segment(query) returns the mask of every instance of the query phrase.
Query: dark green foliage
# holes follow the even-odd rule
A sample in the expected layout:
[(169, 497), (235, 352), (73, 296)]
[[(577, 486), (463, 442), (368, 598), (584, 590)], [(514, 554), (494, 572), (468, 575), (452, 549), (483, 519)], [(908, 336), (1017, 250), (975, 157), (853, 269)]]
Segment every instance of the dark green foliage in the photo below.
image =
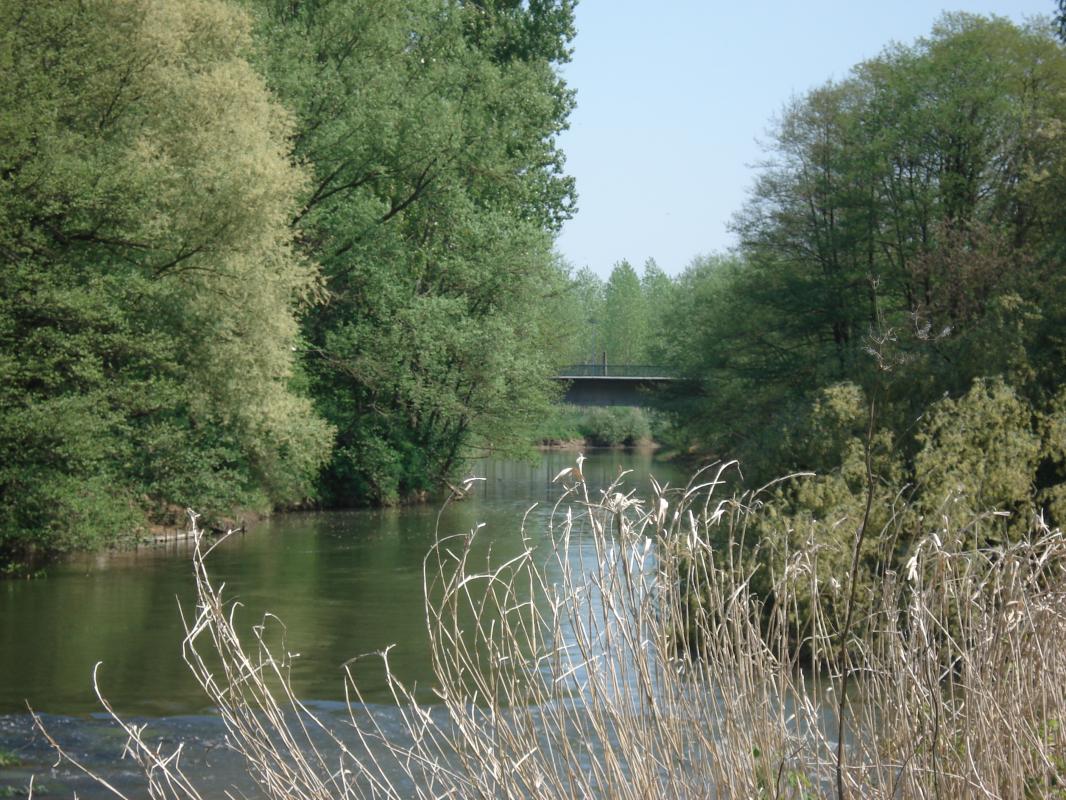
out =
[[(974, 546), (1001, 545), (1029, 532), (1034, 507), (1055, 525), (1066, 521), (1066, 458), (1063, 393), (1066, 227), (1061, 198), (1066, 182), (1066, 54), (1045, 25), (1017, 27), (1003, 20), (949, 14), (927, 38), (910, 47), (897, 46), (856, 68), (847, 79), (815, 90), (786, 108), (747, 205), (734, 221), (742, 245), (734, 256), (697, 259), (676, 282), (674, 319), (663, 338), (663, 357), (688, 378), (669, 399), (673, 420), (705, 452), (738, 459), (752, 489), (794, 470), (814, 473), (770, 485), (759, 497), (763, 512), (734, 554), (769, 613), (787, 614), (790, 637), (806, 642), (818, 610), (840, 620), (853, 586), (859, 608), (903, 574), (923, 535), (955, 533)], [(828, 574), (834, 579), (800, 589), (785, 609), (774, 605), (784, 563), (793, 575)], [(697, 575), (690, 592), (697, 605), (707, 576)], [(852, 631), (859, 636), (867, 619), (859, 617)]]
[(1045, 26), (1017, 27), (1003, 20), (948, 14), (927, 38), (910, 47), (897, 46), (856, 68), (846, 80), (823, 87), (792, 103), (777, 124), (769, 160), (758, 176), (750, 201), (734, 222), (742, 244), (736, 257), (697, 260), (677, 282), (675, 323), (665, 336), (664, 354), (690, 378), (672, 401), (676, 417), (707, 451), (741, 459), (748, 480), (762, 483), (792, 468), (840, 476), (817, 484), (824, 497), (789, 495), (793, 512), (806, 508), (821, 519), (855, 504), (866, 483), (859, 459), (871, 402), (875, 405), (880, 456), (875, 475), (884, 486), (917, 481), (921, 507), (931, 514), (955, 491), (971, 513), (997, 507), (1023, 511), (1035, 495), (1057, 496), (1063, 461), (1040, 437), (1062, 374), (1063, 274), (1063, 121), (1066, 117), (1066, 54)]
[(13, 2), (0, 8), (0, 275), (0, 566), (61, 550), (113, 541), (190, 504), (208, 513), (297, 501), (307, 496), (331, 433), (293, 389), (294, 310), (315, 291), (315, 270), (292, 251), (290, 222), (304, 177), (287, 155), (288, 120), (243, 57), (250, 46), (248, 19), (223, 4)]
[[(549, 308), (566, 290), (566, 274), (551, 251), (552, 235), (573, 210), (573, 187), (554, 142), (574, 101), (555, 70), (568, 57), (573, 21), (571, 2), (404, 2), (246, 3), (246, 13), (219, 0), (183, 4), (126, 0), (110, 4), (8, 3), (0, 13), (0, 182), (0, 555), (5, 560), (106, 541), (193, 505), (205, 512), (298, 503), (314, 495), (329, 503), (389, 502), (432, 488), (471, 453), (525, 446), (532, 426), (555, 396), (549, 375), (567, 341)], [(319, 414), (337, 428), (333, 459), (319, 476), (333, 432)], [(247, 58), (255, 58), (272, 94)]]

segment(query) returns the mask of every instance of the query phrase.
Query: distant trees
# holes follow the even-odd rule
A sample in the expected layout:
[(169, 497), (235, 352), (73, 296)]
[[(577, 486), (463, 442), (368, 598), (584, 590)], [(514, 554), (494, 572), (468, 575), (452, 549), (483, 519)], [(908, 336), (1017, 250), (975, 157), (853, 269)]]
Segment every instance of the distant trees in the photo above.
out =
[(628, 261), (624, 260), (615, 265), (605, 285), (603, 321), (604, 348), (611, 363), (622, 364), (641, 363), (646, 350), (647, 314), (640, 279)]
[(645, 364), (654, 361), (662, 344), (659, 338), (673, 302), (674, 284), (652, 258), (647, 260), (641, 277), (627, 260), (622, 260), (615, 265), (606, 282), (586, 267), (572, 275), (569, 294), (582, 310), (578, 315), (581, 321), (574, 335), (582, 347), (571, 352), (572, 360), (584, 363), (598, 363), (605, 355), (609, 364)]

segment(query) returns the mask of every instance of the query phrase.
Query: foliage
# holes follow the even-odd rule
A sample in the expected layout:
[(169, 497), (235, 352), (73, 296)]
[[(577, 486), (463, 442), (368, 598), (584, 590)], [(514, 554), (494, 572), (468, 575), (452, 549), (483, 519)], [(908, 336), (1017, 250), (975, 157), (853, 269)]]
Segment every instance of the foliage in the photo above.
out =
[(317, 271), (293, 249), (291, 221), (308, 178), (289, 158), (290, 117), (277, 104), (250, 65), (251, 32), (248, 17), (215, 0), (180, 3), (126, 0), (114, 3), (12, 2), (0, 8), (0, 59), (5, 73), (0, 101), (0, 415), (0, 559), (102, 541), (146, 523), (146, 514), (169, 504), (200, 504), (208, 510), (296, 501), (307, 496), (331, 434), (294, 387), (295, 312), (317, 294)]
[(595, 446), (617, 446), (622, 445), (633, 446), (650, 438), (651, 428), (647, 418), (641, 408), (629, 407), (592, 407), (582, 417), (579, 428), (586, 441)]
[(327, 300), (303, 316), (303, 366), (316, 407), (337, 429), (336, 447), (321, 480), (321, 500), (338, 505), (393, 501), (434, 486), (467, 456), (525, 444), (532, 426), (554, 396), (549, 378), (559, 351), (570, 344), (553, 329), (550, 305), (565, 291), (565, 274), (551, 251), (551, 237), (573, 209), (573, 181), (565, 176), (554, 137), (565, 125), (573, 100), (555, 68), (566, 59), (573, 29), (571, 4), (567, 1), (450, 3), (442, 0), (337, 0), (319, 3), (257, 3), (260, 64), (272, 89), (295, 113), (295, 156), (314, 173), (297, 212), (305, 251), (322, 265)]
[(605, 316), (607, 312), (604, 283), (589, 267), (585, 267), (570, 276), (568, 290), (566, 297), (569, 303), (575, 309), (571, 313), (578, 323), (571, 338), (575, 346), (566, 356), (565, 360), (574, 363), (601, 363), (608, 348), (604, 330)]
[(533, 433), (535, 443), (546, 445), (561, 444), (583, 440), (583, 435), (580, 429), (580, 424), (583, 411), (578, 407), (559, 403), (554, 405), (538, 424)]
[(573, 26), (569, 0), (522, 3), (375, 2), (352, 0), (310, 4), (246, 2), (243, 10), (220, 0), (125, 0), (115, 4), (9, 3), (0, 12), (0, 59), (6, 75), (0, 99), (0, 255), (0, 554), (6, 559), (98, 543), (192, 504), (211, 512), (299, 503), (313, 497), (332, 503), (389, 502), (435, 485), (467, 455), (521, 445), (555, 393), (548, 376), (569, 340), (550, 308), (567, 291), (566, 271), (551, 251), (551, 237), (573, 207), (573, 187), (554, 142), (574, 101), (555, 70), (567, 57)]
[[(837, 415), (838, 428), (826, 429), (826, 412), (840, 406), (846, 385), (851, 411), (876, 406), (877, 450), (893, 451), (884, 467), (901, 481), (915, 481), (925, 510), (940, 509), (947, 492), (964, 491), (960, 512), (1021, 508), (1035, 495), (1058, 498), (1063, 474), (1062, 453), (1040, 438), (1054, 429), (1038, 421), (1054, 415), (1051, 404), (1061, 382), (1066, 287), (1061, 266), (1066, 251), (1061, 196), (1066, 168), (1062, 121), (1066, 118), (1066, 53), (1043, 22), (1018, 27), (1005, 20), (958, 14), (944, 16), (927, 39), (889, 48), (841, 80), (816, 89), (788, 106), (775, 126), (767, 159), (734, 226), (742, 243), (735, 256), (697, 259), (677, 281), (674, 319), (662, 335), (664, 357), (689, 378), (670, 401), (671, 413), (708, 452), (738, 457), (755, 485), (787, 470), (815, 469), (849, 497), (856, 496), (856, 437), (869, 413)], [(836, 500), (808, 498), (813, 514), (829, 513)]]
[(677, 301), (674, 281), (658, 265), (652, 257), (645, 262), (641, 278), (641, 290), (644, 304), (645, 330), (646, 339), (641, 361), (648, 364), (663, 364), (660, 348), (666, 331), (673, 321)]
[(648, 259), (640, 277), (626, 260), (616, 263), (606, 283), (586, 267), (570, 276), (568, 298), (569, 303), (576, 304), (580, 311), (570, 313), (569, 320), (578, 319), (578, 326), (573, 338), (578, 344), (568, 355), (573, 363), (601, 363), (605, 356), (609, 364), (654, 364), (661, 355), (659, 338), (672, 314), (675, 288), (673, 282), (652, 259)]
[(537, 441), (549, 443), (583, 440), (587, 445), (601, 447), (633, 446), (652, 440), (652, 421), (650, 412), (638, 407), (584, 407), (556, 405), (551, 412), (534, 430)]
[(923, 503), (929, 514), (951, 501), (953, 514), (971, 518), (979, 512), (995, 508), (1018, 512), (1018, 524), (1024, 525), (1024, 510), (1033, 506), (1033, 483), (1041, 444), (1034, 430), (1031, 408), (999, 379), (989, 381), (977, 380), (967, 394), (957, 400), (945, 398), (931, 405), (916, 438), (920, 448), (915, 458), (915, 475), (923, 490)]
[(628, 262), (624, 260), (615, 265), (604, 288), (603, 336), (609, 363), (626, 364), (643, 364), (647, 341), (647, 314), (640, 280), (636, 272)]

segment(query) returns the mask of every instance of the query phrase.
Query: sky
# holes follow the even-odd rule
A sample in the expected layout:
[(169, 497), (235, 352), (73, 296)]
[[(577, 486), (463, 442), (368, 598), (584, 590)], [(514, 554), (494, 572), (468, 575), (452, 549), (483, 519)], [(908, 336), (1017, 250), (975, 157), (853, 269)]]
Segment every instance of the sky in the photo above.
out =
[(788, 101), (831, 79), (845, 78), (853, 65), (877, 55), (891, 42), (909, 43), (929, 33), (943, 10), (1002, 15), (1017, 21), (1054, 12), (1055, 0), (937, 0), (807, 0), (801, 3), (784, 0), (580, 0), (576, 10), (577, 33), (572, 61), (562, 69), (568, 85), (577, 90), (577, 106), (558, 142), (566, 154), (566, 169), (577, 181), (578, 212), (563, 228), (556, 247), (574, 268), (588, 266), (605, 278), (615, 263), (625, 258), (638, 268), (651, 256), (668, 274), (678, 274), (696, 255), (727, 251), (736, 242), (727, 227), (733, 213), (741, 208), (763, 153), (759, 143)]

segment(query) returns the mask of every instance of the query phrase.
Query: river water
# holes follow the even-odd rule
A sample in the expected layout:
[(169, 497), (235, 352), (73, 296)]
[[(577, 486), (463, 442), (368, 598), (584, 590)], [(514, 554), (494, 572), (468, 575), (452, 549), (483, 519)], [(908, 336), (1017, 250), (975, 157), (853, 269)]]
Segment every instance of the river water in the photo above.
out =
[[(66, 767), (54, 770), (48, 746), (33, 732), (26, 704), (41, 713), (59, 740), (136, 797), (138, 782), (129, 762), (119, 762), (123, 737), (103, 716), (91, 685), (93, 666), (100, 661), (100, 688), (121, 715), (147, 723), (159, 739), (190, 742), (186, 763), (192, 762), (207, 781), (219, 787), (240, 781), (239, 765), (221, 753), (224, 730), (181, 659), (182, 626), (179, 607), (189, 613), (194, 595), (188, 544), (71, 559), (38, 580), (0, 582), (0, 751), (14, 752), (21, 764), (0, 769), (0, 793), (25, 787), (31, 773), (51, 791), (91, 798), (95, 790)], [(250, 627), (268, 610), (285, 622), (287, 650), (299, 653), (292, 675), (297, 694), (322, 714), (341, 713), (343, 663), (394, 644), (389, 663), (405, 683), (429, 686), (432, 681), (422, 595), (422, 560), (438, 536), (463, 533), (482, 523), (479, 544), (499, 562), (520, 551), (522, 522), (535, 543), (545, 544), (547, 517), (559, 491), (550, 479), (574, 461), (574, 453), (552, 451), (535, 464), (491, 459), (475, 464), (472, 473), (483, 478), (464, 502), (388, 509), (280, 515), (222, 543), (210, 556), (209, 567), (216, 583), (225, 582), (225, 597), (241, 601), (240, 616)], [(650, 477), (676, 485), (685, 479), (675, 466), (655, 460), (652, 453), (592, 451), (582, 470), (591, 489), (608, 485), (624, 470), (628, 487), (648, 496)], [(391, 701), (377, 659), (354, 661), (354, 677), (368, 700), (386, 707)]]

